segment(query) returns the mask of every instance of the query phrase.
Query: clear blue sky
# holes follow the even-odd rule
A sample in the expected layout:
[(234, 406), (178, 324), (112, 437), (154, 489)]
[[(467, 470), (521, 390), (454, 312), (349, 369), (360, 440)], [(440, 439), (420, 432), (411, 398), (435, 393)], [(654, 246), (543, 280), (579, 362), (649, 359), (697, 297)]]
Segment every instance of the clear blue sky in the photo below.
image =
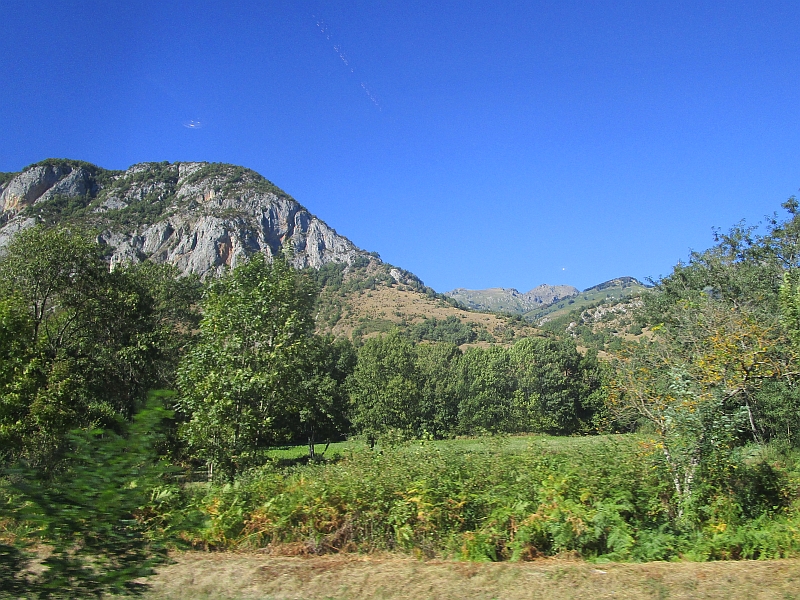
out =
[(0, 171), (14, 171), (46, 157), (70, 157), (117, 169), (142, 161), (220, 161), (244, 165), (260, 172), (361, 247), (413, 272), (437, 290), (502, 286), (526, 290), (541, 283), (567, 283), (584, 288), (615, 276), (658, 277), (693, 250), (710, 246), (713, 226), (726, 228), (743, 218), (755, 224), (800, 188), (800, 2), (534, 2), (415, 2), (411, 0), (355, 2), (35, 2), (6, 0), (0, 4), (3, 37), (0, 64)]

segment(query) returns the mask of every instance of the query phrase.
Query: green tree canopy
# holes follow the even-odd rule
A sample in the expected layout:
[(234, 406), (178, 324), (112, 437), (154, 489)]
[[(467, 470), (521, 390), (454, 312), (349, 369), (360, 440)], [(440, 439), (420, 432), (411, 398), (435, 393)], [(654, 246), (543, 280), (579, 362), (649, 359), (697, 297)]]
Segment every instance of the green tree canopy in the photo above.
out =
[(415, 363), (416, 355), (413, 343), (395, 329), (387, 335), (368, 339), (358, 351), (358, 361), (350, 380), (350, 393), (352, 404), (352, 422), (356, 431), (364, 435), (373, 443), (381, 435), (393, 430), (407, 437), (414, 437), (420, 434), (421, 419), (419, 378)]
[(306, 376), (313, 324), (314, 290), (308, 279), (293, 269), (284, 257), (278, 256), (269, 264), (261, 253), (256, 255), (210, 285), (202, 306), (203, 312), (198, 339), (180, 364), (178, 378), (179, 398), (177, 406), (185, 419), (180, 435), (194, 455), (208, 463), (227, 477), (258, 461), (260, 451), (285, 439), (285, 433), (280, 426), (293, 418), (298, 419), (305, 400), (315, 397), (301, 385)]
[(526, 431), (542, 431), (554, 434), (568, 434), (591, 431), (593, 426), (592, 420), (598, 408), (602, 405), (601, 390), (601, 376), (597, 362), (596, 352), (588, 352), (585, 357), (579, 353), (573, 340), (567, 338), (539, 337), (520, 340), (510, 350), (514, 378), (517, 382), (516, 394), (518, 398), (516, 404), (526, 409), (528, 420)]
[(471, 348), (464, 353), (462, 361), (463, 374), (467, 384), (467, 392), (460, 402), (458, 431), (463, 434), (473, 434), (524, 431), (526, 427), (526, 416), (515, 395), (517, 384), (513, 371), (508, 350), (500, 346), (492, 346), (488, 348)]
[(147, 390), (171, 384), (177, 355), (193, 322), (191, 306), (197, 297), (198, 283), (190, 278), (178, 280), (168, 267), (149, 265), (124, 266), (111, 271), (103, 258), (104, 248), (83, 233), (60, 228), (44, 229), (37, 227), (22, 232), (10, 242), (0, 260), (0, 351), (4, 359), (0, 371), (0, 446), (9, 455), (27, 454), (42, 461), (58, 452), (66, 432), (78, 427), (117, 427), (119, 417), (130, 418), (144, 400)]

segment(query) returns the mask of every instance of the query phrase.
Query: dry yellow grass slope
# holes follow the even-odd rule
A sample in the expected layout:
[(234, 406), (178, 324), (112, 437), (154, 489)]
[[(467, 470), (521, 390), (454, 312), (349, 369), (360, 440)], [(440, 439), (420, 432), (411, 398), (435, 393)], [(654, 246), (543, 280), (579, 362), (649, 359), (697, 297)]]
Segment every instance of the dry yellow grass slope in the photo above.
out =
[(148, 600), (221, 599), (271, 599), (424, 600), (555, 599), (590, 598), (594, 600), (611, 599), (800, 598), (800, 560), (699, 563), (592, 564), (580, 561), (555, 559), (524, 563), (472, 563), (448, 561), (428, 561), (391, 557), (333, 556), (305, 558), (277, 557), (263, 555), (186, 553), (177, 555), (175, 564), (164, 567), (151, 579), (152, 589), (147, 595)]
[(473, 312), (457, 308), (443, 300), (431, 297), (407, 287), (399, 286), (380, 286), (373, 290), (364, 290), (348, 293), (342, 300), (343, 309), (341, 318), (330, 330), (335, 336), (350, 337), (353, 331), (360, 326), (364, 331), (364, 337), (369, 337), (394, 325), (413, 325), (427, 318), (445, 319), (450, 316), (454, 316), (463, 322), (475, 324), (477, 329), (483, 328), (493, 336), (497, 342), (505, 342), (528, 336), (539, 335), (541, 331), (529, 323), (493, 314)]

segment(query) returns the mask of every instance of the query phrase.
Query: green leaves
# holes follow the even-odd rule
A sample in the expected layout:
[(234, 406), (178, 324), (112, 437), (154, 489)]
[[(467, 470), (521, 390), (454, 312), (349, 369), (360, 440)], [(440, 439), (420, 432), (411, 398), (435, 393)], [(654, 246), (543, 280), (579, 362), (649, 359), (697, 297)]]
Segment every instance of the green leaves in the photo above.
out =
[(170, 415), (164, 409), (153, 406), (137, 414), (123, 435), (106, 430), (75, 430), (68, 436), (69, 449), (64, 455), (57, 472), (49, 474), (24, 463), (19, 463), (5, 473), (0, 493), (0, 517), (29, 533), (21, 539), (46, 550), (40, 569), (28, 570), (27, 563), (31, 556), (15, 546), (0, 546), (0, 579), (3, 588), (17, 598), (73, 598), (100, 597), (107, 593), (127, 594), (140, 592), (145, 586), (135, 580), (152, 573), (152, 567), (166, 558), (163, 547), (149, 539), (142, 515), (151, 491), (167, 468), (155, 459), (152, 450), (159, 437), (160, 423)]
[(381, 435), (391, 430), (396, 430), (406, 437), (413, 437), (419, 433), (420, 419), (419, 391), (415, 365), (415, 356), (413, 344), (396, 330), (386, 336), (367, 340), (358, 352), (358, 361), (350, 381), (350, 394), (353, 405), (352, 421), (355, 428), (373, 442)]
[(720, 487), (732, 485), (735, 449), (749, 442), (760, 444), (780, 439), (796, 442), (796, 412), (797, 344), (800, 339), (800, 306), (796, 277), (800, 252), (800, 219), (794, 197), (783, 205), (789, 212), (788, 220), (768, 219), (766, 233), (760, 235), (756, 229), (740, 224), (726, 234), (716, 233), (717, 244), (703, 253), (692, 253), (689, 264), (678, 264), (671, 275), (659, 281), (655, 289), (644, 296), (643, 320), (656, 325), (638, 345), (630, 345), (617, 354), (609, 407), (622, 423), (633, 415), (650, 424), (656, 436), (653, 458), (660, 457), (673, 483), (676, 517), (703, 504), (702, 493), (717, 494)]
[(11, 241), (0, 261), (0, 446), (11, 456), (25, 456), (36, 461), (55, 461), (67, 432), (76, 427), (117, 427), (118, 417), (129, 418), (141, 405), (149, 388), (170, 386), (178, 356), (196, 321), (191, 307), (197, 300), (199, 289), (196, 279), (178, 279), (169, 267), (150, 265), (121, 266), (111, 271), (102, 258), (104, 248), (79, 232), (56, 228), (47, 230), (36, 227), (21, 233)]
[(426, 437), (442, 438), (458, 434), (504, 433), (537, 431), (568, 434), (594, 431), (594, 418), (602, 407), (602, 374), (595, 354), (580, 355), (572, 341), (549, 338), (523, 339), (512, 347), (470, 348), (462, 354), (456, 346), (448, 344), (414, 344), (395, 330), (386, 336), (367, 340), (359, 350), (358, 362), (350, 382), (353, 426), (357, 432), (372, 440), (392, 430), (407, 438)]
[(306, 278), (292, 269), (282, 256), (275, 257), (272, 263), (267, 263), (263, 255), (259, 254), (212, 284), (204, 301), (199, 338), (181, 363), (178, 375), (179, 398), (178, 407), (186, 419), (180, 430), (180, 435), (195, 456), (213, 464), (228, 477), (259, 461), (259, 451), (281, 441), (287, 432), (280, 429), (280, 425), (292, 420), (299, 424), (301, 410), (317, 397), (302, 385), (312, 366), (308, 359), (314, 355), (312, 341), (314, 291)]

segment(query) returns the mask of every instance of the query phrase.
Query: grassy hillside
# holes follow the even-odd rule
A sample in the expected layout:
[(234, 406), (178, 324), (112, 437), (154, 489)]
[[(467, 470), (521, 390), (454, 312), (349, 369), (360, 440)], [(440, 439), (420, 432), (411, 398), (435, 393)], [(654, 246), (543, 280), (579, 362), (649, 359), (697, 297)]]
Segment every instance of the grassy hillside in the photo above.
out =
[[(418, 339), (432, 339), (431, 335), (442, 331), (457, 336), (452, 341), (463, 347), (473, 345), (487, 345), (491, 343), (510, 343), (517, 339), (542, 334), (536, 327), (518, 317), (470, 311), (451, 298), (434, 292), (408, 272), (400, 272), (400, 282), (390, 273), (399, 271), (394, 267), (374, 260), (350, 266), (331, 263), (313, 274), (322, 290), (317, 308), (317, 331), (331, 333), (338, 337), (362, 339), (388, 332), (396, 327), (408, 332), (416, 328)], [(473, 335), (463, 335), (470, 329)]]
[(568, 311), (562, 309), (549, 315), (540, 322), (542, 329), (559, 334), (569, 334), (581, 348), (594, 348), (602, 354), (619, 350), (623, 340), (632, 340), (647, 334), (647, 328), (637, 320), (636, 309), (641, 306), (640, 294), (619, 298), (605, 298), (581, 308), (574, 308)]
[(586, 289), (578, 295), (525, 313), (524, 317), (540, 324), (556, 319), (576, 311), (580, 311), (603, 302), (614, 302), (640, 295), (647, 287), (636, 280), (631, 278), (620, 278)]

